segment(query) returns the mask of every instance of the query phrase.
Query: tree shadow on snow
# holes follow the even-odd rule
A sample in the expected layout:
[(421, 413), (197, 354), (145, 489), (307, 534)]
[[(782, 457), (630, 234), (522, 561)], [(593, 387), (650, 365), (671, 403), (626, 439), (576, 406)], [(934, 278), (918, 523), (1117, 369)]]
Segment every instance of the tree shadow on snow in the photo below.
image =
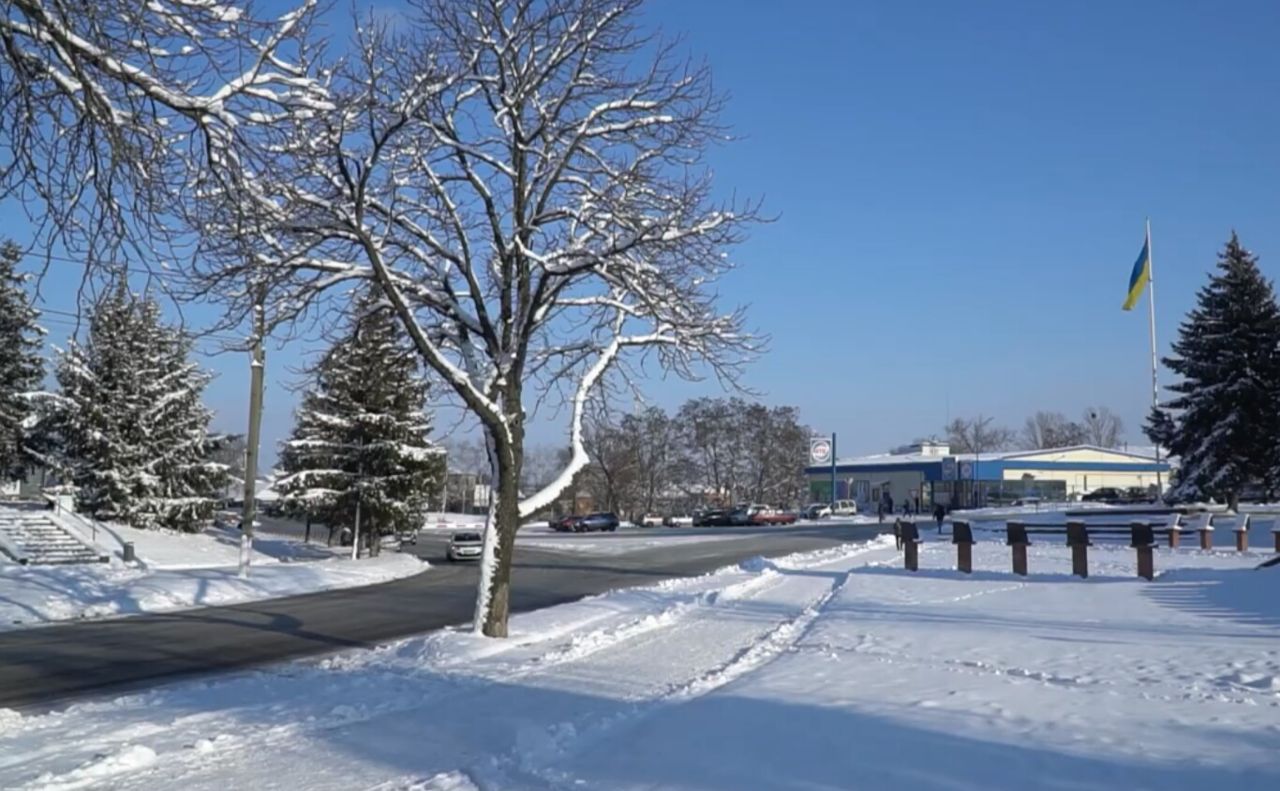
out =
[[(232, 708), (239, 723), (278, 722), (282, 702), (292, 722), (314, 717), (288, 748), (317, 757), (334, 773), (351, 772), (351, 785), (364, 785), (378, 776), (411, 786), (409, 780), (461, 769), (483, 788), (679, 789), (686, 791), (808, 791), (819, 789), (893, 789), (897, 791), (1000, 791), (1219, 787), (1227, 783), (1235, 791), (1274, 789), (1280, 782), (1280, 766), (1259, 759), (1246, 766), (1210, 754), (1158, 761), (1135, 754), (1091, 754), (1087, 748), (989, 740), (981, 715), (956, 712), (922, 727), (919, 711), (904, 701), (902, 709), (879, 713), (717, 692), (679, 701), (637, 702), (527, 684), (440, 676), (426, 669), (372, 672), (361, 667), (344, 673), (321, 667), (293, 666), (291, 674), (175, 687), (151, 703), (150, 716), (158, 721), (176, 721), (187, 709)], [(1197, 727), (1198, 745), (1221, 740), (1225, 752), (1233, 734)], [(1266, 753), (1267, 744), (1244, 745), (1253, 756)], [(284, 766), (299, 756), (282, 756)]]
[(1143, 595), (1155, 603), (1176, 609), (1192, 612), (1207, 618), (1257, 627), (1280, 629), (1280, 568), (1262, 569), (1178, 569), (1159, 578), (1159, 584), (1144, 588)]

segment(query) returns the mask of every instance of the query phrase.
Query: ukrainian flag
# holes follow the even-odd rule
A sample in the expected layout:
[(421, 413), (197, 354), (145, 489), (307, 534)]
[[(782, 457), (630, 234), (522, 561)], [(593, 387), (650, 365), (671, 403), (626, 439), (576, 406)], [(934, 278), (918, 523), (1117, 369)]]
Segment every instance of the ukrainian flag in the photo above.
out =
[(1151, 271), (1150, 248), (1150, 241), (1149, 236), (1145, 241), (1139, 256), (1132, 269), (1127, 297), (1122, 307), (1127, 311), (1132, 309), (1139, 299), (1150, 279)]

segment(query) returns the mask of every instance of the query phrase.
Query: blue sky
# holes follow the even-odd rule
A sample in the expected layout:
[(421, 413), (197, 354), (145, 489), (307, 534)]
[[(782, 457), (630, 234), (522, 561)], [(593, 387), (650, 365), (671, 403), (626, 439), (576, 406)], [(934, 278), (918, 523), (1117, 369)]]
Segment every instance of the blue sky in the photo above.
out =
[[(742, 267), (722, 284), (725, 303), (750, 303), (751, 323), (772, 337), (771, 352), (752, 367), (745, 381), (769, 403), (797, 405), (816, 431), (839, 433), (840, 454), (883, 451), (891, 445), (939, 431), (948, 416), (984, 413), (1015, 427), (1038, 408), (1079, 415), (1086, 405), (1108, 405), (1125, 419), (1132, 442), (1150, 399), (1146, 311), (1120, 311), (1130, 267), (1142, 243), (1143, 217), (1152, 217), (1160, 347), (1166, 347), (1233, 227), (1273, 277), (1280, 252), (1280, 107), (1275, 98), (1280, 5), (1240, 1), (1218, 8), (1201, 2), (890, 2), (652, 0), (645, 19), (711, 63), (718, 86), (733, 96), (724, 119), (742, 139), (712, 153), (718, 184), (727, 194), (762, 196), (778, 221), (759, 228), (735, 254)], [(264, 452), (288, 431), (295, 396), (284, 387), (308, 346), (297, 344), (270, 352)], [(243, 358), (206, 359), (219, 376), (207, 393), (220, 428), (242, 431), (247, 367)], [(720, 394), (715, 384), (653, 381), (647, 390), (655, 403), (672, 407), (689, 396)], [(57, 265), (44, 286), (49, 308), (74, 310), (75, 267)], [(0, 205), (0, 233), (24, 238), (25, 221), (15, 207)], [(554, 444), (563, 435), (559, 423), (535, 426), (531, 441)], [(56, 340), (67, 328), (49, 324)]]

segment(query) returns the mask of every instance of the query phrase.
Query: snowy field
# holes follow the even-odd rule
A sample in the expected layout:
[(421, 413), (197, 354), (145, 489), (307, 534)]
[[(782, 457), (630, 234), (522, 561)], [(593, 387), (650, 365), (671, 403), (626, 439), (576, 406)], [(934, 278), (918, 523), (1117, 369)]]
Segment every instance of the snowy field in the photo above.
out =
[(940, 542), (923, 545), (919, 574), (904, 572), (890, 539), (863, 545), (747, 563), (714, 574), (618, 592), (513, 618), (513, 638), (495, 642), (452, 631), (242, 675), (78, 704), (52, 712), (0, 712), (0, 787), (8, 789), (277, 789), (411, 791), (491, 789), (686, 789), (690, 791), (812, 791), (818, 789), (1126, 789), (1276, 789), (1280, 779), (1280, 568), (1253, 570), (1268, 554), (1158, 550), (1156, 582), (1136, 580), (1132, 550), (1102, 545), (1092, 551), (1093, 577), (1071, 579), (1066, 547), (1037, 544), (1031, 548), (1031, 578), (1008, 575), (1008, 550), (993, 540), (977, 545), (972, 576), (952, 572), (953, 548)]
[[(96, 536), (80, 531), (112, 554), (112, 563), (68, 566), (23, 566), (0, 562), (0, 630), (36, 626), (56, 621), (106, 617), (235, 603), (383, 582), (423, 571), (427, 566), (415, 556), (385, 551), (380, 557), (352, 562), (345, 551), (264, 533), (255, 543), (252, 572), (248, 580), (238, 579), (239, 532), (212, 528), (200, 534), (183, 534), (162, 530), (140, 530), (121, 525), (98, 525)], [(122, 564), (118, 555), (124, 542), (133, 542), (139, 561), (134, 565)]]

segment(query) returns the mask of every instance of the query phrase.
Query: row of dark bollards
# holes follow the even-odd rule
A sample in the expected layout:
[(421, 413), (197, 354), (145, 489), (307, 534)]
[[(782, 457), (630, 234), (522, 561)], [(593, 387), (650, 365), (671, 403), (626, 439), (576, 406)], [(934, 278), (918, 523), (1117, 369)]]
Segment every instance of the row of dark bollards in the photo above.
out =
[[(1149, 522), (1136, 521), (1129, 524), (1130, 547), (1135, 550), (1137, 558), (1137, 576), (1147, 580), (1154, 579), (1154, 550), (1157, 544), (1155, 527)], [(1072, 555), (1072, 575), (1088, 578), (1088, 549), (1091, 545), (1088, 527), (1083, 521), (1066, 522), (1065, 536)], [(1006, 524), (1006, 544), (1011, 548), (1012, 572), (1023, 577), (1028, 575), (1027, 548), (1030, 544), (1026, 523), (1011, 521)], [(920, 539), (917, 524), (898, 520), (894, 532), (899, 547), (904, 553), (904, 568), (909, 571), (918, 571)], [(972, 548), (974, 541), (971, 523), (963, 521), (952, 522), (952, 542), (956, 549), (956, 569), (964, 573), (972, 573)], [(1160, 529), (1167, 534), (1168, 546), (1175, 549), (1179, 547), (1182, 528), (1176, 519), (1172, 525)], [(1201, 550), (1211, 550), (1213, 529), (1207, 521), (1204, 525), (1196, 529), (1199, 534)], [(1236, 549), (1242, 552), (1248, 549), (1247, 520), (1235, 529)], [(1280, 554), (1280, 526), (1272, 530), (1276, 545), (1276, 551)]]

